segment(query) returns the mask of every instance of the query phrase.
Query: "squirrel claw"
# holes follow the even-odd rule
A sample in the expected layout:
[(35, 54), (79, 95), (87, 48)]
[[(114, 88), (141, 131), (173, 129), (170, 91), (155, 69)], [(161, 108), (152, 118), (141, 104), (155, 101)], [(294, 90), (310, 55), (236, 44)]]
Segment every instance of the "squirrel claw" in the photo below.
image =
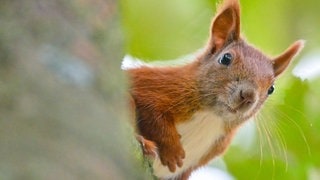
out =
[(144, 155), (150, 157), (154, 159), (158, 157), (158, 149), (156, 143), (152, 141), (146, 139), (142, 136), (141, 135), (137, 135), (136, 139), (138, 140), (140, 144)]
[(175, 172), (176, 171), (176, 167), (182, 167), (183, 165), (183, 160), (185, 157), (185, 153), (181, 146), (172, 147), (172, 146), (169, 148), (165, 148), (160, 149), (160, 159), (163, 165), (168, 166), (168, 168), (171, 172)]

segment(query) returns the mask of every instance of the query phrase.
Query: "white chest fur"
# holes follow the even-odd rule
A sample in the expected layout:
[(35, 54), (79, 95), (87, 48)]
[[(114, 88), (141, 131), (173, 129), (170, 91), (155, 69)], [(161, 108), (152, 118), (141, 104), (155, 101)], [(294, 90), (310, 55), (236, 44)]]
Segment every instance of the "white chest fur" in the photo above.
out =
[(177, 129), (179, 133), (182, 137), (181, 138), (181, 142), (185, 151), (186, 156), (183, 162), (183, 167), (179, 168), (173, 173), (170, 172), (167, 167), (162, 165), (159, 159), (156, 159), (153, 164), (154, 172), (156, 176), (164, 178), (171, 178), (176, 176), (191, 167), (197, 165), (202, 156), (206, 154), (209, 150), (215, 141), (224, 134), (224, 121), (216, 115), (211, 111), (205, 110), (207, 111), (200, 111), (195, 113), (190, 120), (185, 123), (177, 125)]

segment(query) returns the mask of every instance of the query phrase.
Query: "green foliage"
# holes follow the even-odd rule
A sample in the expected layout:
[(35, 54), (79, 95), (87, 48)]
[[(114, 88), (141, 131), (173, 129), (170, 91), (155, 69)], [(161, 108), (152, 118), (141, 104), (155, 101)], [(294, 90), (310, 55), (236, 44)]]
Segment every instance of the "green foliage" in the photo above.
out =
[(171, 59), (184, 54), (192, 52), (199, 48), (201, 48), (205, 41), (208, 29), (207, 23), (210, 23), (211, 8), (210, 3), (203, 1), (184, 1), (180, 0), (176, 1), (154, 1), (138, 0), (136, 1), (128, 0), (121, 1), (121, 6), (123, 21), (122, 21), (125, 28), (124, 32), (127, 40), (127, 51), (133, 55), (147, 60), (162, 59)]

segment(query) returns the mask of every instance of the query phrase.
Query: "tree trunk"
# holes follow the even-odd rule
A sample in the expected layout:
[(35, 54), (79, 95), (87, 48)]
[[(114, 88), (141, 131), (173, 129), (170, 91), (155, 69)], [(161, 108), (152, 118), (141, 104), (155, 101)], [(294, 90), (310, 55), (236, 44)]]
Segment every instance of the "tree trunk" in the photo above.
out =
[(121, 32), (119, 27), (116, 1), (110, 0), (105, 1), (101, 0), (74, 1), (54, 0), (40, 1), (36, 0), (20, 1), (3, 0), (0, 6), (0, 157), (0, 179), (146, 179), (137, 158), (140, 152), (138, 147), (131, 135), (132, 129), (127, 121), (128, 117), (126, 105), (126, 88), (125, 79), (120, 69), (122, 43)]

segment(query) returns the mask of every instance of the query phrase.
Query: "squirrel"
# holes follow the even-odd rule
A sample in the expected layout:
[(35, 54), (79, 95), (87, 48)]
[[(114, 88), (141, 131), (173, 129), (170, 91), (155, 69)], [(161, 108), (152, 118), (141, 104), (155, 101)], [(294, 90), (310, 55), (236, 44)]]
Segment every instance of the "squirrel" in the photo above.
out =
[(172, 67), (159, 67), (141, 66), (126, 70), (129, 76), (131, 85), (129, 90), (132, 98), (132, 102), (135, 113), (135, 124), (138, 134), (137, 139), (141, 142), (143, 151), (147, 155), (151, 153), (154, 157), (152, 165), (154, 175), (161, 179), (187, 179), (193, 171), (202, 166), (206, 165), (209, 161), (225, 152), (238, 128), (245, 122), (254, 117), (268, 97), (274, 90), (274, 83), (278, 76), (283, 73), (293, 59), (305, 45), (303, 40), (296, 41), (277, 57), (272, 58), (265, 55), (259, 50), (246, 42), (240, 34), (240, 6), (238, 0), (224, 0), (212, 21), (209, 40), (201, 53), (192, 61), (184, 65)]

